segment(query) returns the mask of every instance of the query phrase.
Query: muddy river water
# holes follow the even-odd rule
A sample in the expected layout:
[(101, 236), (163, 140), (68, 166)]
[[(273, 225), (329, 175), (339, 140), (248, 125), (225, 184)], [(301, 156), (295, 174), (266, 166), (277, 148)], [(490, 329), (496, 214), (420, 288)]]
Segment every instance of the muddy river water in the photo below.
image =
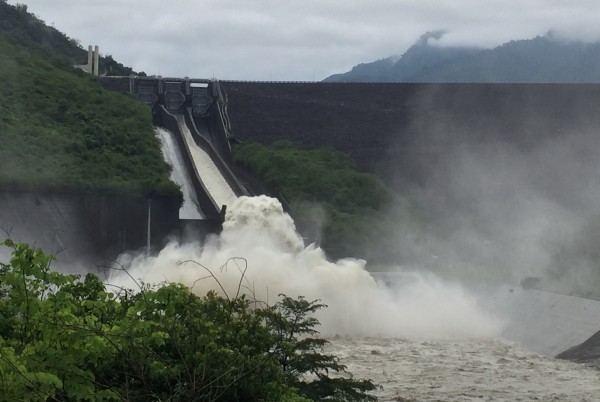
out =
[(383, 401), (600, 401), (600, 371), (578, 364), (539, 355), (505, 342), (489, 340), (440, 340), (418, 341), (399, 339), (333, 337), (326, 351), (339, 356), (341, 360), (357, 378), (370, 378), (382, 387), (374, 393)]

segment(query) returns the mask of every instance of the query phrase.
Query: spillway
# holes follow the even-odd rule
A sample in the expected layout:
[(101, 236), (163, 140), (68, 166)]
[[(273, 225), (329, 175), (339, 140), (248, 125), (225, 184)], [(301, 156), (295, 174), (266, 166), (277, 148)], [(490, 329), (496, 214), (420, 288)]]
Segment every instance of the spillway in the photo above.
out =
[(237, 197), (236, 195), (212, 159), (205, 150), (196, 143), (189, 128), (188, 128), (183, 115), (177, 113), (176, 117), (178, 125), (190, 154), (193, 163), (197, 171), (204, 186), (214, 201), (217, 207), (225, 205), (230, 205)]
[(173, 133), (161, 127), (158, 127), (154, 129), (161, 142), (161, 149), (164, 157), (167, 163), (172, 166), (171, 179), (180, 186), (183, 194), (183, 203), (178, 214), (180, 219), (205, 219), (206, 215), (200, 208), (197, 195), (194, 189), (190, 175), (185, 168), (182, 155)]

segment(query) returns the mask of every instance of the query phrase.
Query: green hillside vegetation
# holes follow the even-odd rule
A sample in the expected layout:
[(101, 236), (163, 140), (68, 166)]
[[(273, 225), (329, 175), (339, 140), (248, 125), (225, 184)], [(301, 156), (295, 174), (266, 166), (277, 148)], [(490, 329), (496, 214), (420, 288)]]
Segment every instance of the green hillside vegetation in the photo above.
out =
[[(0, 0), (0, 36), (4, 36), (8, 42), (23, 48), (35, 55), (43, 58), (55, 66), (62, 67), (69, 67), (75, 65), (82, 65), (87, 63), (87, 49), (82, 48), (79, 42), (54, 28), (46, 25), (39, 17), (29, 12), (26, 5), (20, 3), (15, 6), (7, 4), (5, 0)], [(133, 74), (146, 75), (143, 73), (136, 73), (130, 68), (115, 61), (109, 54), (99, 59), (99, 70), (109, 75), (125, 75)]]
[(255, 175), (275, 194), (283, 196), (289, 203), (298, 216), (300, 227), (320, 227), (322, 239), (321, 245), (332, 258), (351, 257), (367, 258), (370, 262), (398, 262), (401, 258), (394, 243), (397, 239), (398, 227), (407, 229), (411, 226), (410, 209), (408, 203), (384, 185), (376, 176), (358, 171), (354, 163), (347, 156), (329, 149), (302, 150), (291, 142), (281, 141), (270, 146), (249, 142), (234, 146), (234, 160), (241, 166)]
[(68, 37), (64, 34), (52, 27), (45, 25), (45, 23), (34, 15), (28, 12), (26, 5), (20, 4), (13, 6), (6, 3), (5, 0), (0, 0), (0, 33), (9, 42), (20, 46), (32, 53), (51, 61), (54, 65), (77, 64), (84, 64), (86, 61), (86, 52), (82, 49), (77, 41)]
[[(203, 297), (196, 296), (185, 286), (173, 283), (160, 286), (141, 286), (136, 292), (115, 287), (108, 288), (92, 273), (83, 279), (76, 275), (65, 275), (49, 270), (50, 258), (39, 250), (7, 240), (0, 244), (13, 249), (10, 263), (0, 263), (0, 398), (7, 401), (194, 401), (201, 402), (270, 401), (295, 402), (322, 401), (375, 401), (367, 392), (376, 388), (371, 381), (351, 378), (337, 358), (321, 351), (327, 341), (313, 336), (318, 322), (311, 314), (324, 306), (317, 301), (284, 297), (272, 306), (238, 295), (218, 296), (212, 292)], [(198, 277), (207, 275), (203, 269)]]
[(19, 47), (10, 44), (0, 36), (0, 100), (0, 188), (12, 190), (34, 190), (87, 191), (116, 193), (178, 195), (180, 190), (169, 178), (170, 167), (163, 161), (158, 140), (154, 135), (151, 116), (144, 104), (127, 94), (114, 93), (103, 90), (93, 78), (79, 70), (59, 68)]

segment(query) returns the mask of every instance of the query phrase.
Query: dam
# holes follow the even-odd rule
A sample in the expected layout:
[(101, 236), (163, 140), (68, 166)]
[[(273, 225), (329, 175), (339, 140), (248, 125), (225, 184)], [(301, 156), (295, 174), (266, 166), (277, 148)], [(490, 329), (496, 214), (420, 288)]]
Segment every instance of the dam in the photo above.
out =
[(293, 82), (273, 83), (222, 81), (221, 85), (228, 98), (228, 114), (236, 136), (242, 140), (270, 144), (280, 140), (291, 141), (308, 148), (331, 147), (351, 157), (360, 168), (373, 173), (398, 190), (404, 190), (406, 185), (431, 182), (431, 171), (446, 169), (447, 160), (442, 156), (470, 144), (481, 151), (494, 150), (507, 144), (522, 150), (528, 150), (545, 141), (565, 139), (575, 132), (589, 132), (600, 126), (600, 84), (466, 84), (390, 83), (309, 83)]
[[(14, 228), (14, 236), (51, 250), (57, 250), (70, 260), (86, 259), (94, 252), (84, 240), (85, 226), (93, 220), (94, 213), (82, 214), (80, 206), (93, 204), (107, 216), (115, 216), (115, 221), (106, 227), (106, 233), (117, 233), (118, 244), (111, 244), (111, 250), (118, 252), (146, 245), (147, 221), (155, 219), (163, 225), (149, 228), (158, 249), (164, 236), (184, 225), (195, 226), (205, 233), (219, 231), (227, 205), (240, 195), (254, 195), (249, 184), (240, 180), (230, 168), (229, 143), (236, 138), (271, 143), (280, 140), (293, 140), (309, 147), (331, 146), (352, 156), (362, 168), (378, 174), (398, 190), (408, 183), (422, 183), (432, 180), (426, 173), (428, 169), (445, 169), (440, 155), (462, 146), (474, 137), (477, 148), (483, 150), (511, 142), (523, 149), (531, 148), (541, 140), (542, 133), (553, 138), (600, 123), (594, 110), (600, 107), (600, 88), (591, 86), (423, 85), (359, 85), (288, 83), (251, 83), (223, 82), (218, 85), (204, 80), (122, 77), (101, 79), (102, 85), (109, 89), (135, 93), (152, 110), (164, 147), (164, 156), (175, 166), (174, 173), (188, 189), (187, 205), (182, 211), (166, 202), (168, 213), (161, 213), (161, 200), (135, 200), (130, 202), (137, 215), (126, 218), (118, 214), (118, 201), (106, 200), (101, 209), (96, 201), (70, 198), (29, 196), (3, 200), (0, 218), (5, 227)], [(481, 303), (494, 307), (508, 322), (502, 336), (539, 353), (552, 356), (586, 340), (599, 329), (600, 303), (594, 300), (510, 284), (490, 285), (491, 291), (476, 287), (475, 294), (481, 294)], [(39, 221), (48, 231), (23, 226), (24, 216), (35, 210), (40, 214)], [(135, 229), (118, 226), (120, 220), (130, 220)], [(38, 238), (27, 238), (27, 233), (44, 233)], [(393, 281), (402, 279), (386, 277), (383, 281)]]
[[(173, 178), (184, 190), (184, 202), (181, 212), (178, 205), (182, 200), (166, 197), (134, 197), (110, 195), (70, 194), (4, 193), (0, 209), (0, 229), (17, 241), (27, 242), (58, 256), (55, 266), (64, 271), (93, 270), (111, 263), (120, 253), (141, 250), (159, 250), (169, 236), (179, 236), (190, 229), (201, 238), (219, 230), (227, 204), (240, 195), (249, 195), (248, 187), (243, 187), (230, 170), (227, 162), (229, 146), (226, 136), (227, 124), (218, 108), (223, 104), (216, 89), (212, 94), (208, 83), (173, 80), (163, 83), (151, 79), (140, 82), (126, 81), (153, 113), (164, 156), (173, 167)], [(4, 259), (9, 251), (2, 249)], [(110, 81), (108, 86), (121, 81)], [(180, 90), (187, 92), (187, 97)]]

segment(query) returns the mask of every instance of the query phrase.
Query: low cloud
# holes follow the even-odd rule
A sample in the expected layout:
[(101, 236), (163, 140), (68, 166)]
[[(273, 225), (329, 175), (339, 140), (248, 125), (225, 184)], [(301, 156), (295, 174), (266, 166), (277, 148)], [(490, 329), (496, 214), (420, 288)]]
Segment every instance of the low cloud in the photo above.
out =
[(600, 39), (600, 25), (596, 23), (600, 8), (600, 3), (589, 1), (496, 0), (483, 2), (478, 0), (410, 1), (309, 0), (301, 2), (188, 0), (172, 3), (156, 0), (142, 2), (109, 0), (99, 3), (70, 0), (24, 0), (30, 11), (83, 44), (99, 44), (102, 52), (138, 70), (170, 76), (216, 77), (224, 79), (275, 80), (320, 80), (331, 74), (347, 71), (355, 64), (401, 54), (425, 32), (442, 29), (449, 32), (439, 40), (439, 45), (493, 47), (513, 39), (526, 39), (552, 31), (563, 38), (591, 41)]

